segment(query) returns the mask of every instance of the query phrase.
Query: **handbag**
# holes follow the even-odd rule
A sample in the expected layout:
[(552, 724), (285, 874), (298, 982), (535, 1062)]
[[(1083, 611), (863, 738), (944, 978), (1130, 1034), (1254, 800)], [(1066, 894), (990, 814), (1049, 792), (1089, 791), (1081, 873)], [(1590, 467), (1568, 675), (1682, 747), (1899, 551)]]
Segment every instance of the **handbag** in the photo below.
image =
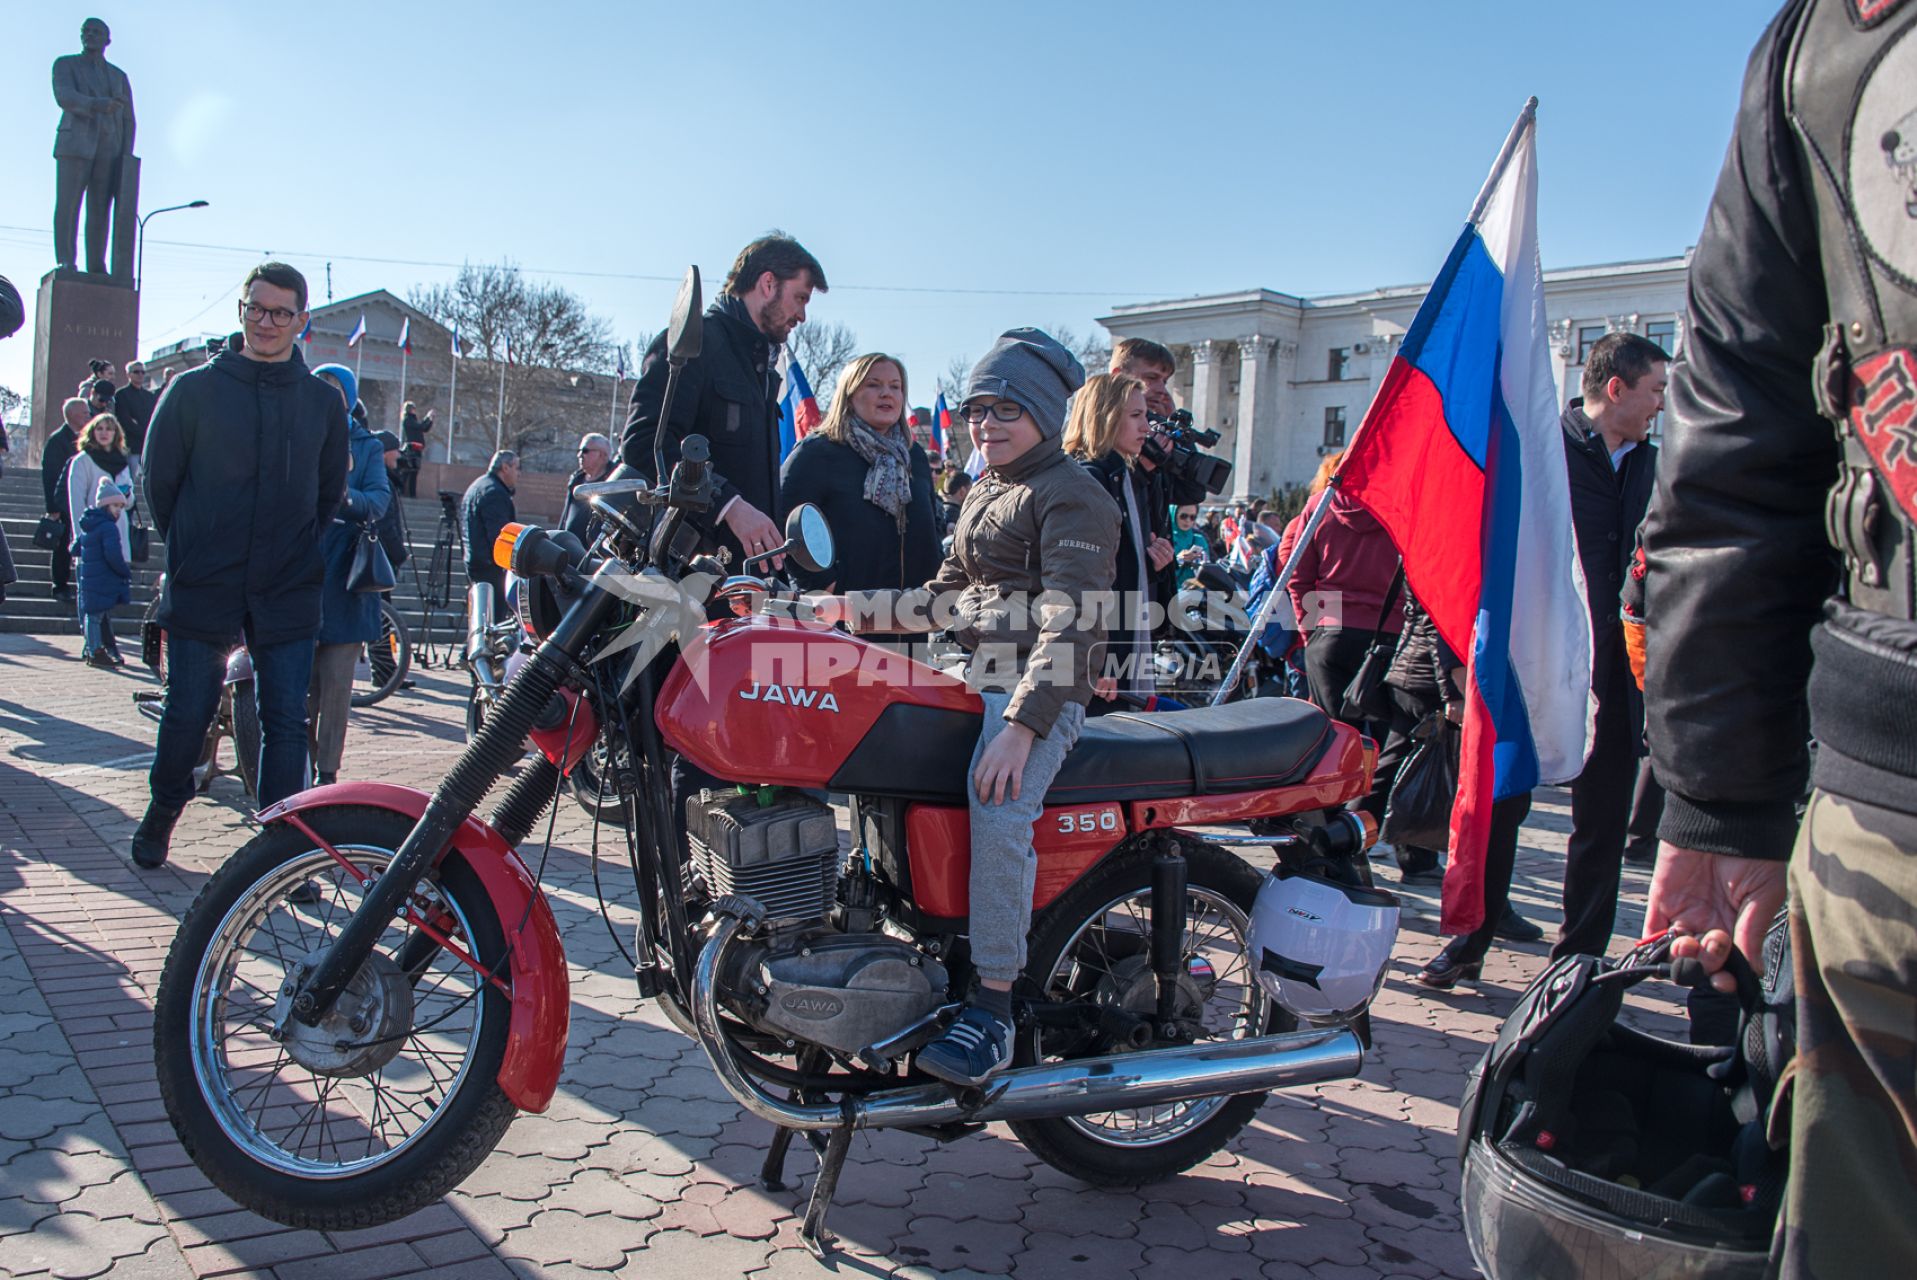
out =
[(1451, 814), (1458, 783), (1461, 728), (1451, 723), (1441, 708), (1426, 715), (1410, 734), (1417, 743), (1394, 779), (1380, 833), (1381, 839), (1394, 845), (1440, 850), (1448, 847)]
[(64, 539), (64, 522), (56, 516), (47, 515), (41, 517), (36, 527), (31, 540), (34, 547), (51, 552), (60, 546)]
[(148, 562), (151, 554), (151, 542), (149, 528), (139, 520), (137, 496), (129, 515), (129, 558), (131, 562), (143, 564)]
[[(1395, 654), (1399, 636), (1381, 631), (1368, 649), (1358, 669), (1343, 692), (1338, 719), (1353, 723), (1386, 719), (1390, 712), (1385, 691), (1384, 679)], [(1401, 559), (1385, 594), (1380, 615), (1381, 622), (1390, 616), (1397, 602), (1404, 583), (1404, 567)]]
[(392, 564), (380, 540), (377, 529), (370, 523), (360, 525), (360, 534), (346, 581), (347, 591), (355, 593), (385, 593), (394, 589), (397, 579)]

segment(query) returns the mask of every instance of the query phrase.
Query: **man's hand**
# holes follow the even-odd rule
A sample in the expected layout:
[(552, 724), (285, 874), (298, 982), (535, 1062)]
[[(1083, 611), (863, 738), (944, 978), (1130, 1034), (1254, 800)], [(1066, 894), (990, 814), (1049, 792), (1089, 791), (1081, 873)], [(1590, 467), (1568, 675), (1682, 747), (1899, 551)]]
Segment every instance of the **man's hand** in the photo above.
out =
[(1108, 701), (1115, 700), (1117, 693), (1117, 677), (1108, 674), (1100, 677), (1095, 683), (1093, 692), (1095, 697)]
[(1171, 564), (1175, 556), (1174, 548), (1168, 539), (1154, 535), (1146, 548), (1146, 553), (1154, 571), (1161, 571)]
[(995, 805), (1007, 799), (1019, 799), (1021, 778), (1035, 735), (1028, 726), (1014, 722), (1006, 725), (983, 752), (974, 775), (975, 788), (982, 802)]
[[(757, 556), (783, 545), (785, 540), (777, 525), (763, 513), (741, 498), (731, 504), (723, 519), (744, 550), (747, 557)], [(776, 571), (783, 568), (784, 556), (778, 556), (771, 561), (771, 568)]]
[(1734, 978), (1721, 971), (1732, 940), (1755, 969), (1761, 971), (1763, 940), (1772, 919), (1785, 901), (1787, 864), (1687, 849), (1661, 842), (1647, 908), (1645, 934), (1652, 937), (1667, 930), (1702, 936), (1681, 938), (1672, 944), (1674, 953), (1683, 956), (1701, 955), (1717, 990), (1728, 993), (1736, 990)]

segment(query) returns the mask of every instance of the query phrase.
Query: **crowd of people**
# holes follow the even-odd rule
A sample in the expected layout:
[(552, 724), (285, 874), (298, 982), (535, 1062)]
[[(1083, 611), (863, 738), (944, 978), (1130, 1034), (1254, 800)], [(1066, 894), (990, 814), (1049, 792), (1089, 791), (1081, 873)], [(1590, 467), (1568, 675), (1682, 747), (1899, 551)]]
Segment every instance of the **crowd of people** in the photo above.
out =
[[(1676, 929), (1675, 951), (1717, 975), (1692, 995), (1692, 1039), (1721, 1045), (1739, 1029), (1728, 965), (1734, 948), (1758, 962), (1765, 923), (1784, 905), (1784, 860), (1797, 842), (1790, 935), (1800, 1047), (1788, 1128), (1793, 1167), (1776, 1254), (1788, 1274), (1844, 1274), (1836, 1259), (1916, 1257), (1909, 1214), (1917, 1122), (1910, 1095), (1913, 807), (1908, 726), (1917, 510), (1907, 448), (1917, 317), (1908, 261), (1807, 250), (1825, 238), (1855, 248), (1857, 215), (1815, 186), (1806, 152), (1839, 118), (1782, 121), (1781, 58), (1759, 56), (1692, 279), (1692, 327), (1684, 366), (1643, 336), (1615, 332), (1595, 344), (1559, 425), (1592, 642), (1590, 755), (1571, 787), (1557, 956), (1602, 955), (1613, 941), (1624, 860), (1654, 865), (1646, 931)], [(1409, 587), (1393, 540), (1336, 482), (1340, 458), (1326, 457), (1300, 511), (1217, 504), (1155, 463), (1177, 365), (1167, 347), (1127, 338), (1095, 373), (1042, 330), (1008, 329), (968, 376), (957, 409), (985, 466), (975, 477), (914, 440), (905, 362), (874, 350), (845, 365), (823, 424), (781, 457), (779, 353), (828, 280), (815, 256), (777, 233), (746, 246), (705, 316), (702, 354), (684, 366), (666, 419), (666, 334), (647, 350), (621, 440), (585, 434), (555, 525), (589, 537), (593, 516), (577, 487), (621, 472), (658, 482), (693, 433), (708, 442), (716, 501), (690, 524), (734, 570), (779, 560), (782, 515), (803, 502), (824, 510), (837, 535), (832, 563), (800, 572), (817, 619), (900, 642), (944, 595), (986, 711), (970, 768), (972, 953), (980, 981), (957, 1021), (917, 1059), (933, 1075), (975, 1086), (1010, 1062), (1012, 999), (1030, 921), (1033, 819), (1090, 714), (1155, 696), (1153, 651), (1168, 600), (1214, 562), (1255, 600), (1285, 583), (1264, 646), (1288, 691), (1361, 728), (1379, 747), (1372, 791), (1354, 806), (1382, 821), (1418, 744), (1444, 740), (1464, 718), (1468, 668)], [(125, 600), (135, 534), (127, 510), (141, 502), (167, 549), (165, 708), (133, 860), (163, 864), (217, 700), (225, 653), (243, 639), (254, 662), (262, 724), (260, 805), (339, 774), (352, 658), (377, 628), (377, 603), (348, 581), (364, 538), (388, 539), (433, 423), (408, 404), (399, 435), (369, 430), (349, 369), (305, 366), (295, 338), (306, 317), (307, 283), (291, 266), (268, 262), (249, 274), (239, 304), (243, 341), (157, 395), (136, 363), (121, 386), (99, 365), (66, 405), (42, 464), (56, 595), (74, 597), (89, 663), (121, 662), (108, 615)], [(1482, 927), (1444, 941), (1416, 975), (1432, 991), (1477, 978), (1493, 940), (1541, 936), (1508, 902), (1529, 795), (1498, 800), (1485, 853)], [(504, 587), (491, 547), (518, 514), (519, 458), (497, 453), (460, 506), (470, 580)], [(1818, 3), (1790, 7), (1765, 39), (1774, 51), (1806, 39), (1859, 56), (1799, 61), (1850, 93), (1872, 71), (1870, 23), (1812, 25)], [(1388, 851), (1407, 884), (1441, 878), (1448, 851), (1408, 841)], [(681, 759), (672, 772), (675, 809), (714, 779)], [(1814, 1240), (1805, 1225), (1819, 1215), (1860, 1229)], [(1003, 602), (1021, 593), (1073, 606), (1015, 612)], [(1651, 440), (1670, 393), (1670, 458)], [(989, 639), (1012, 661), (977, 661)], [(1814, 792), (1806, 741), (1819, 742)]]

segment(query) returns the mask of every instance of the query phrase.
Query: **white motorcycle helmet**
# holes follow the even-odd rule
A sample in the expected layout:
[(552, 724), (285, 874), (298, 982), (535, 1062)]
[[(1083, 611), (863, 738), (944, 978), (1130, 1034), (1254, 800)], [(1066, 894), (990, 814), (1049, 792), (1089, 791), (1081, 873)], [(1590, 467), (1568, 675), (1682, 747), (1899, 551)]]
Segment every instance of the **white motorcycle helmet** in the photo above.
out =
[(1250, 945), (1260, 983), (1269, 995), (1304, 1024), (1346, 1023), (1362, 1013), (1380, 989), (1399, 928), (1399, 907), (1395, 896), (1379, 890), (1337, 882), (1320, 875), (1279, 866), (1268, 875), (1255, 900), (1250, 923)]

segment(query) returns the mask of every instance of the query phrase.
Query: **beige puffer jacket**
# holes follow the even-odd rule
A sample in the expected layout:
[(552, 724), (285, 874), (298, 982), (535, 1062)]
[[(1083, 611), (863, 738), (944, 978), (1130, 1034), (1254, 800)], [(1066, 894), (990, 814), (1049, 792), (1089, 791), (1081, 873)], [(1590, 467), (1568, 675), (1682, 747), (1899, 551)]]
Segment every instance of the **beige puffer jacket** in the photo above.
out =
[(1065, 454), (1056, 438), (1044, 440), (1005, 468), (988, 468), (973, 486), (960, 513), (951, 551), (930, 583), (914, 590), (855, 593), (848, 597), (854, 628), (938, 629), (947, 625), (972, 655), (969, 677), (974, 687), (1011, 694), (1005, 717), (1045, 736), (1064, 707), (1089, 701), (1093, 687), (1092, 664), (1115, 606), (1097, 601), (1112, 594), (1120, 528), (1118, 507), (1096, 480)]

